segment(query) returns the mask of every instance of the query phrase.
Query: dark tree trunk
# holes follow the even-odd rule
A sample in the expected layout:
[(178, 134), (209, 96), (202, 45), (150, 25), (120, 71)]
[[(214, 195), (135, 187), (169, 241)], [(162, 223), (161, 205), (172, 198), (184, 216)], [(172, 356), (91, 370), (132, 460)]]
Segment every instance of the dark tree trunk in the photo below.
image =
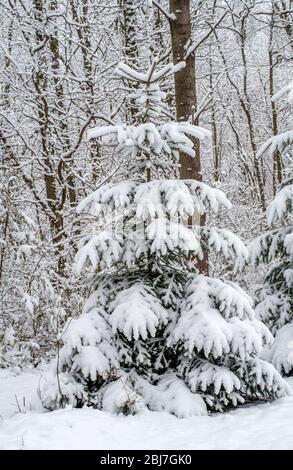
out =
[[(274, 52), (273, 48), (274, 40), (274, 10), (272, 10), (272, 17), (270, 26), (269, 45), (269, 94), (271, 99), (272, 131), (273, 136), (278, 136), (278, 124), (276, 104), (272, 99), (275, 91), (274, 88), (274, 78), (275, 66), (277, 63), (274, 57)], [(282, 173), (283, 165), (281, 153), (276, 149), (273, 154), (273, 195), (275, 195), (277, 187), (281, 183), (282, 179)], [(272, 9), (274, 6), (272, 3)]]
[[(194, 118), (197, 103), (196, 90), (195, 59), (194, 54), (190, 54), (186, 60), (186, 66), (175, 74), (175, 93), (177, 121), (188, 121), (198, 126), (198, 118)], [(185, 46), (191, 38), (191, 29), (190, 0), (169, 0), (170, 12), (176, 16), (176, 20), (171, 20), (171, 35), (173, 58), (174, 64), (184, 60), (186, 51)], [(194, 139), (195, 159), (183, 153), (180, 154), (180, 179), (194, 179), (200, 181), (202, 180), (200, 153), (200, 144), (198, 139)], [(208, 256), (206, 252), (203, 259), (198, 261), (198, 267), (201, 272), (208, 273)], [(203, 225), (205, 224), (205, 217), (198, 215), (196, 223)]]

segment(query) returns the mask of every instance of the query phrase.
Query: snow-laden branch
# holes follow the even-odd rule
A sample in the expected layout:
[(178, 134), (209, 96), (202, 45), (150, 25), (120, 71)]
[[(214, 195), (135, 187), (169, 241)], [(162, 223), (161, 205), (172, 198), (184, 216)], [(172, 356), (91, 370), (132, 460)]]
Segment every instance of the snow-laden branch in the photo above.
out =
[(227, 13), (227, 11), (224, 12), (224, 13), (216, 23), (212, 25), (209, 25), (210, 29), (197, 43), (194, 44), (193, 45), (191, 41), (188, 45), (187, 43), (186, 51), (184, 59), (186, 61), (191, 54), (193, 54), (216, 29), (223, 20), (225, 17)]
[(168, 12), (157, 0), (152, 0), (152, 2), (163, 14), (169, 21), (175, 21), (176, 19), (176, 15), (173, 13)]
[(170, 155), (177, 151), (181, 151), (193, 157), (195, 156), (194, 145), (193, 141), (188, 136), (202, 140), (211, 137), (211, 132), (199, 126), (192, 125), (187, 122), (169, 123), (165, 123), (157, 126), (153, 123), (149, 122), (141, 125), (125, 125), (104, 126), (93, 128), (88, 131), (88, 139), (96, 138), (100, 138), (103, 145), (118, 146), (127, 153), (140, 149), (145, 150), (147, 149), (158, 154), (163, 151)]
[(166, 77), (183, 69), (187, 65), (183, 60), (175, 65), (170, 63), (161, 68), (160, 70), (156, 71), (155, 70), (157, 63), (155, 60), (151, 65), (146, 73), (139, 72), (126, 64), (121, 62), (118, 65), (115, 70), (116, 73), (123, 78), (144, 84), (149, 84), (157, 82)]
[(268, 150), (270, 154), (272, 154), (277, 150), (281, 152), (288, 146), (293, 144), (293, 130), (290, 130), (280, 134), (272, 137), (265, 142), (258, 151), (256, 155), (257, 159), (261, 157)]
[[(272, 137), (265, 142), (261, 147), (257, 153), (256, 158), (260, 158), (267, 150), (272, 154), (277, 150), (281, 152), (285, 150), (288, 146), (293, 145), (293, 131), (292, 129)], [(293, 80), (291, 83), (282, 89), (278, 92), (272, 97), (272, 101), (274, 102), (278, 100), (286, 94), (288, 94), (287, 99), (289, 103), (293, 103)]]

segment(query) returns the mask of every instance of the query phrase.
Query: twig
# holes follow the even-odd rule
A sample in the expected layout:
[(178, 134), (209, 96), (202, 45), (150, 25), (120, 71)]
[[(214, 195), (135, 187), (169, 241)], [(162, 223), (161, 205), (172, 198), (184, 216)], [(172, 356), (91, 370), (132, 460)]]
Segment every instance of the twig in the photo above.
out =
[(19, 404), (16, 393), (15, 396), (15, 397), (18, 408), (20, 413), (22, 413), (22, 411)]
[(170, 22), (176, 20), (176, 15), (172, 13), (170, 13), (164, 8), (155, 0), (153, 0), (153, 4), (159, 9)]

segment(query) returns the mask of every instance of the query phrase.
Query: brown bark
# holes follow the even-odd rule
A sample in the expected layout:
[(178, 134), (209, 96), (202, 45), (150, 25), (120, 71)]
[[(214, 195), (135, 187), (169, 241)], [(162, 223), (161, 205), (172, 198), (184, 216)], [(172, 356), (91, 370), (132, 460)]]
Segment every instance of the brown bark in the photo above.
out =
[[(35, 49), (34, 58), (38, 66), (33, 76), (33, 82), (37, 104), (37, 109), (42, 152), (42, 159), (44, 166), (44, 180), (46, 191), (47, 202), (52, 214), (49, 219), (52, 236), (52, 240), (57, 261), (57, 274), (63, 278), (65, 269), (64, 248), (64, 222), (62, 214), (62, 210), (64, 202), (60, 203), (58, 199), (58, 184), (57, 175), (60, 183), (62, 183), (63, 174), (63, 161), (59, 166), (56, 173), (52, 159), (52, 155), (54, 155), (54, 149), (50, 140), (50, 128), (49, 105), (47, 100), (48, 82), (45, 71), (48, 65), (46, 57), (42, 51), (45, 39), (49, 40), (51, 54), (53, 78), (56, 90), (57, 99), (62, 100), (62, 86), (58, 81), (55, 74), (58, 70), (58, 41), (56, 37), (49, 38), (45, 30), (43, 17), (45, 8), (42, 0), (34, 0), (34, 14), (37, 25), (35, 41), (38, 47)], [(52, 8), (56, 7), (56, 4), (51, 4)], [(66, 194), (62, 194), (63, 201)]]
[[(269, 47), (269, 92), (271, 100), (272, 133), (273, 137), (278, 135), (278, 128), (277, 113), (275, 101), (272, 101), (272, 98), (274, 94), (274, 68), (276, 64), (274, 61), (273, 40), (274, 26), (274, 11), (272, 11), (272, 18), (270, 26)], [(282, 181), (282, 170), (283, 166), (282, 157), (279, 151), (275, 150), (273, 154), (273, 195), (275, 195), (277, 187)]]
[[(175, 73), (175, 93), (177, 121), (188, 121), (198, 126), (198, 118), (194, 118), (197, 101), (196, 92), (195, 57), (193, 53), (186, 58), (186, 66), (181, 70)], [(191, 38), (191, 29), (190, 0), (169, 0), (170, 12), (176, 16), (176, 20), (170, 20), (173, 58), (174, 65), (175, 64), (185, 59), (185, 46)], [(194, 139), (195, 158), (180, 152), (180, 179), (194, 179), (202, 182), (200, 151), (200, 144), (198, 139)], [(208, 273), (208, 256), (206, 251), (202, 260), (198, 260), (198, 267), (201, 272)], [(198, 216), (196, 222), (200, 225), (204, 225), (205, 221), (205, 216)], [(193, 221), (189, 220), (187, 224), (191, 225)]]
[(213, 70), (213, 66), (211, 57), (210, 56), (209, 65), (209, 81), (210, 85), (212, 102), (211, 107), (211, 119), (212, 133), (213, 155), (213, 172), (214, 182), (218, 182), (220, 178), (220, 153), (218, 139), (218, 131), (216, 121), (216, 111), (214, 95)]

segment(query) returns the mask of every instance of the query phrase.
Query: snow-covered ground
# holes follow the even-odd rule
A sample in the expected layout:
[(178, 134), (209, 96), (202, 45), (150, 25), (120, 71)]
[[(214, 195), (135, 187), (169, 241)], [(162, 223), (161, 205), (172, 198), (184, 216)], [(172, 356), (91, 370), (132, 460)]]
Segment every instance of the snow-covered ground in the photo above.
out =
[(144, 412), (135, 416), (114, 416), (104, 412), (90, 409), (66, 409), (53, 412), (46, 412), (42, 409), (37, 391), (42, 372), (35, 370), (28, 370), (18, 375), (6, 370), (0, 370), (0, 449), (149, 449), (293, 449), (293, 397), (284, 398), (269, 404), (262, 404), (239, 409), (222, 415), (220, 414), (207, 417), (197, 417), (186, 419), (179, 419), (166, 413)]

